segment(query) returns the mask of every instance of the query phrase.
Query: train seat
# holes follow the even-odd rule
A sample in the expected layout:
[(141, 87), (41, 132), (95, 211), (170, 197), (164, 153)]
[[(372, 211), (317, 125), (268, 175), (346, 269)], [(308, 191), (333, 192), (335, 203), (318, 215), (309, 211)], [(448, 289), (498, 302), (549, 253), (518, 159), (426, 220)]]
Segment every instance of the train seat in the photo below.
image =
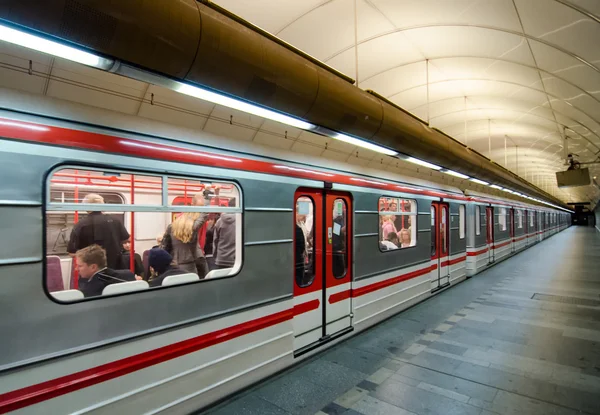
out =
[(46, 257), (47, 263), (47, 287), (50, 292), (60, 291), (64, 290), (64, 286), (62, 272), (61, 262), (60, 257), (52, 255)]
[(108, 295), (124, 293), (138, 291), (143, 290), (149, 288), (149, 286), (147, 282), (143, 280), (137, 280), (135, 281), (131, 281), (120, 283), (111, 284), (107, 286), (103, 289), (102, 295)]
[(51, 295), (56, 299), (62, 301), (74, 301), (83, 299), (84, 297), (83, 293), (81, 291), (74, 289), (68, 289), (70, 290), (66, 290), (51, 292)]
[(233, 268), (226, 268), (222, 269), (216, 269), (209, 272), (205, 277), (205, 279), (222, 277), (225, 276), (229, 275), (232, 269)]
[(161, 286), (168, 286), (182, 284), (190, 282), (200, 281), (198, 275), (194, 273), (185, 273), (187, 274), (172, 275), (165, 278), (162, 282)]

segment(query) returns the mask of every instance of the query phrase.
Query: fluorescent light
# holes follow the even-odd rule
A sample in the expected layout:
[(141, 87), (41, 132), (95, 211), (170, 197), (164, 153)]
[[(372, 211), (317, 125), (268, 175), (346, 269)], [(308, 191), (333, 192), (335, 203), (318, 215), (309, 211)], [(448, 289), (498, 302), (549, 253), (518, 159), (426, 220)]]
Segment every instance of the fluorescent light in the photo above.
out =
[(489, 185), (489, 183), (479, 179), (474, 178), (470, 178), (469, 180), (475, 183), (483, 185)]
[(469, 179), (469, 176), (463, 174), (449, 169), (444, 169), (443, 172), (450, 175), (464, 179)]
[(174, 89), (178, 92), (230, 108), (289, 125), (302, 130), (309, 130), (315, 127), (314, 125), (296, 118), (236, 99), (191, 85), (181, 83), (177, 83)]
[(372, 143), (343, 134), (335, 133), (337, 134), (332, 134), (332, 138), (354, 145), (368, 149), (377, 152), (391, 156), (398, 155), (398, 152)]
[(500, 186), (494, 184), (493, 183), (490, 187), (494, 189), (501, 190), (502, 190), (504, 189)]
[(113, 59), (108, 59), (53, 41), (47, 39), (39, 36), (34, 35), (0, 24), (0, 40), (17, 45), (83, 64), (105, 70), (110, 69), (114, 63)]
[(441, 167), (436, 165), (419, 159), (412, 157), (407, 157), (405, 160), (412, 163), (426, 167), (436, 170), (440, 170), (443, 168)]

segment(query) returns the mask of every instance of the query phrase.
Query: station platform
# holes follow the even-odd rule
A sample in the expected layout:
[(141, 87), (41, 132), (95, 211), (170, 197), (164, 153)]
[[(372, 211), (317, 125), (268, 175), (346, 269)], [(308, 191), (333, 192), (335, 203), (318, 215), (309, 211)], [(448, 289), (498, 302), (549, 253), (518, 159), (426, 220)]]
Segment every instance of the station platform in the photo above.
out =
[(235, 396), (203, 413), (212, 415), (239, 414), (283, 415), (293, 414), (364, 415), (410, 414), (469, 415), (514, 414), (600, 414), (600, 233), (592, 228), (572, 227), (473, 277), (306, 361)]

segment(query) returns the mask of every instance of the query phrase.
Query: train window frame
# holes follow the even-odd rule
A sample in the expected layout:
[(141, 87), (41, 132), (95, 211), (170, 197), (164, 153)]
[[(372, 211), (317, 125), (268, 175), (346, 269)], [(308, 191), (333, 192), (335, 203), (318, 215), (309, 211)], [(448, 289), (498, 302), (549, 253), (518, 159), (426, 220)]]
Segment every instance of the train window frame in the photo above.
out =
[(481, 234), (481, 208), (479, 205), (475, 205), (475, 235), (478, 236)]
[(507, 208), (504, 207), (500, 207), (498, 215), (498, 224), (500, 228), (500, 231), (507, 231), (507, 225), (508, 219), (507, 221), (508, 212)]
[[(399, 196), (393, 196), (381, 195), (377, 201), (378, 225), (378, 233), (377, 231), (378, 238), (377, 242), (379, 251), (384, 254), (386, 253), (402, 251), (409, 249), (414, 248), (418, 245), (418, 200)], [(382, 240), (381, 235), (382, 232), (380, 219), (382, 215), (383, 211), (385, 216), (406, 216), (411, 217), (411, 228), (410, 232), (411, 240), (411, 245), (403, 248), (399, 246), (395, 248), (384, 250), (381, 247)], [(382, 199), (395, 199), (397, 205), (400, 200), (410, 202), (411, 210), (410, 212), (402, 211), (395, 211), (397, 212), (380, 210)]]
[[(109, 298), (177, 287), (236, 277), (243, 270), (244, 258), (244, 199), (242, 187), (238, 182), (230, 178), (215, 177), (210, 175), (188, 175), (172, 172), (157, 172), (134, 168), (130, 169), (87, 163), (75, 164), (69, 163), (55, 165), (47, 171), (42, 186), (42, 216), (43, 260), (42, 285), (46, 296), (53, 302), (66, 305)], [(183, 213), (187, 212), (212, 213), (235, 213), (238, 220), (235, 231), (236, 245), (236, 258), (232, 271), (226, 275), (208, 278), (204, 278), (194, 281), (165, 286), (161, 285), (128, 292), (79, 298), (75, 300), (67, 300), (59, 299), (50, 292), (48, 286), (48, 257), (53, 255), (48, 254), (46, 246), (47, 214), (57, 212), (71, 212), (70, 208), (75, 208), (79, 211), (98, 205), (75, 203), (51, 203), (51, 192), (55, 190), (52, 186), (51, 181), (55, 174), (63, 170), (96, 171), (100, 173), (126, 174), (132, 177), (139, 176), (145, 176), (160, 177), (162, 183), (160, 191), (162, 203), (153, 205), (128, 203), (125, 199), (123, 204), (103, 204), (102, 212), (114, 212), (123, 213), (126, 217), (132, 213)], [(237, 193), (237, 206), (233, 207), (215, 206), (195, 206), (173, 205), (169, 198), (168, 187), (169, 179), (189, 180), (199, 182), (206, 182), (220, 185), (224, 184), (233, 186)], [(141, 253), (134, 251), (137, 255)]]
[(459, 239), (462, 240), (466, 238), (466, 207), (464, 204), (460, 205), (459, 206)]
[[(316, 276), (317, 271), (316, 264), (314, 258), (315, 234), (314, 230), (315, 228), (315, 219), (316, 205), (313, 197), (307, 194), (301, 193), (295, 198), (294, 205), (294, 224), (297, 224), (296, 218), (298, 201), (303, 198), (308, 199), (312, 205), (312, 227), (311, 231), (313, 232), (313, 250), (312, 273), (312, 278), (307, 285), (303, 285), (298, 283), (298, 279), (296, 265), (296, 257), (294, 260), (294, 282), (296, 286), (303, 289), (309, 287), (314, 283)], [(296, 234), (294, 231), (293, 237), (294, 255), (295, 255), (296, 238)]]

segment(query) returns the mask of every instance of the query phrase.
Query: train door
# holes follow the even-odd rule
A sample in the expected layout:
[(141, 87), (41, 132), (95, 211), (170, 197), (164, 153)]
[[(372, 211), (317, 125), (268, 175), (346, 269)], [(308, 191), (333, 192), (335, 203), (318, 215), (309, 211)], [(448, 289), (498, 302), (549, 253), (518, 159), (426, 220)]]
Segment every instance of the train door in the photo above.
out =
[(510, 215), (509, 213), (510, 227), (510, 240), (511, 252), (515, 253), (515, 246), (516, 244), (514, 240), (515, 238), (515, 210), (512, 208), (509, 209)]
[(352, 235), (352, 202), (350, 194), (319, 189), (299, 189), (295, 196), (294, 227), (294, 311), (293, 326), (295, 338), (294, 345), (295, 353), (302, 353), (352, 329), (351, 323)]
[(488, 260), (491, 264), (495, 260), (494, 253), (494, 214), (493, 207), (486, 207), (486, 239), (488, 251)]
[(431, 290), (434, 291), (449, 285), (449, 222), (449, 207), (447, 203), (432, 202), (431, 209), (431, 236), (432, 240), (431, 259), (431, 264), (433, 269), (431, 273)]

